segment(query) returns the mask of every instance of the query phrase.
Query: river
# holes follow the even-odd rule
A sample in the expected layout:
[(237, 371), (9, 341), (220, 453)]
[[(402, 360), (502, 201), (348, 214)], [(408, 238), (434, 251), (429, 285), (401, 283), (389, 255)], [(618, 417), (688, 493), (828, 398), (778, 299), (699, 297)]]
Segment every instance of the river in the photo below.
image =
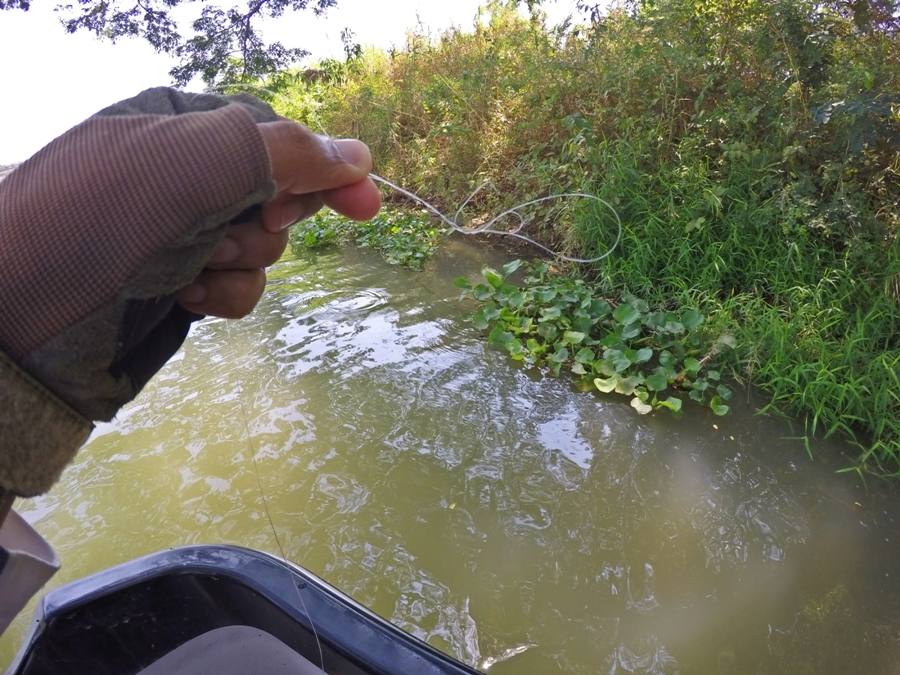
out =
[[(763, 401), (746, 392), (736, 394), (727, 418), (689, 404), (682, 419), (659, 413), (640, 418), (623, 397), (579, 393), (566, 378), (541, 377), (494, 351), (465, 319), (475, 308), (460, 301), (452, 279), (504, 261), (499, 251), (454, 239), (419, 273), (386, 265), (372, 252), (351, 248), (302, 260), (287, 258), (272, 269), (269, 292), (253, 315), (237, 323), (210, 319), (196, 326), (183, 350), (112, 424), (102, 425), (50, 494), (19, 504), (19, 509), (56, 547), (65, 563), (51, 587), (155, 550), (193, 543), (234, 543), (280, 554), (263, 507), (262, 488), (285, 555), (402, 627), (457, 657), (493, 674), (670, 673), (897, 673), (900, 660), (900, 499), (895, 488), (835, 471), (845, 463), (839, 442), (816, 440), (811, 462), (788, 422), (753, 414)], [(0, 642), (0, 657), (9, 662), (28, 624), (23, 615)]]

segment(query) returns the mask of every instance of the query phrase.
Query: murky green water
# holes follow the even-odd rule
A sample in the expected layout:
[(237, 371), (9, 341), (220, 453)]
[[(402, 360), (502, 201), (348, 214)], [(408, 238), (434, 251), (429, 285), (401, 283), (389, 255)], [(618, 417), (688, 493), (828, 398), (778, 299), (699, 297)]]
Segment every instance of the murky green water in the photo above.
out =
[[(578, 394), (565, 379), (541, 379), (491, 350), (463, 318), (473, 309), (459, 302), (451, 279), (501, 261), (490, 250), (455, 242), (420, 274), (386, 266), (373, 254), (353, 250), (280, 264), (273, 272), (271, 290), (253, 317), (236, 324), (210, 320), (198, 326), (182, 352), (114, 424), (103, 426), (51, 494), (19, 506), (59, 551), (65, 564), (54, 585), (158, 549), (193, 543), (235, 543), (278, 553), (264, 513), (260, 482), (286, 555), (420, 637), (492, 673), (900, 673), (900, 500), (878, 484), (863, 491), (851, 475), (835, 476), (837, 447), (824, 441), (816, 446), (817, 461), (810, 464), (787, 424), (753, 415), (754, 402), (734, 402), (732, 415), (720, 419), (693, 407), (680, 421), (663, 414), (639, 418), (624, 399)], [(26, 627), (22, 618), (0, 643), (7, 662)]]

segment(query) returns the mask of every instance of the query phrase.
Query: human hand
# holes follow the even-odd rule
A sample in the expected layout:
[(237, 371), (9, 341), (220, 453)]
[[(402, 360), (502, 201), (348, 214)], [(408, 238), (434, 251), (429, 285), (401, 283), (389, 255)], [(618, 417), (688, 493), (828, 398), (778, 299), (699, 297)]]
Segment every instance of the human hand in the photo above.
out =
[(372, 158), (366, 145), (354, 139), (333, 140), (316, 134), (293, 122), (278, 121), (258, 124), (272, 165), (272, 178), (276, 185), (276, 195), (262, 206), (261, 218), (230, 225), (224, 240), (216, 247), (205, 268), (193, 283), (177, 293), (178, 303), (191, 312), (228, 318), (240, 318), (252, 311), (263, 293), (266, 281), (265, 268), (278, 260), (287, 246), (289, 225), (312, 215), (325, 204), (349, 218), (363, 220), (373, 217), (380, 207), (380, 193), (368, 175), (372, 168)]
[(378, 211), (380, 198), (367, 176), (372, 164), (368, 151), (359, 141), (331, 141), (277, 116), (265, 103), (245, 95), (226, 97), (156, 87), (110, 106), (58, 138), (0, 182), (0, 325), (0, 406), (10, 412), (0, 443), (0, 488), (23, 497), (47, 491), (90, 433), (92, 421), (110, 420), (179, 349), (192, 324), (205, 313), (234, 318), (248, 313), (259, 298), (266, 278), (263, 268), (278, 259), (286, 244), (285, 226), (326, 204), (353, 218), (366, 218)]

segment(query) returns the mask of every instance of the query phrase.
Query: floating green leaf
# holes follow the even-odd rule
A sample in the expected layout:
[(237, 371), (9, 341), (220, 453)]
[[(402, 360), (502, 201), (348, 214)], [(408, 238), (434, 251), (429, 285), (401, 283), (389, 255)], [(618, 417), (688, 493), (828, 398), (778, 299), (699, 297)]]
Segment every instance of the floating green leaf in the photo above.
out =
[(454, 279), (454, 286), (465, 290), (469, 290), (473, 287), (470, 282), (467, 278), (463, 276), (459, 276)]
[(682, 400), (676, 397), (668, 397), (668, 398), (657, 403), (658, 406), (667, 408), (673, 412), (677, 413), (681, 411), (682, 407)]
[(609, 378), (595, 378), (593, 382), (596, 388), (603, 393), (610, 393), (614, 391), (618, 383), (618, 377), (615, 375)]
[(505, 348), (507, 344), (515, 339), (512, 333), (504, 330), (499, 324), (493, 328), (488, 337), (490, 343), (495, 346)]
[(624, 378), (620, 378), (615, 388), (616, 393), (624, 395), (632, 395), (637, 387), (643, 383), (644, 378), (639, 375), (631, 376)]
[(630, 404), (640, 415), (645, 415), (649, 413), (653, 410), (652, 406), (643, 402), (640, 398), (636, 397), (631, 400)]
[(480, 301), (484, 301), (488, 300), (493, 297), (494, 293), (492, 289), (484, 284), (477, 284), (472, 291), (474, 299)]
[(594, 351), (586, 347), (581, 349), (576, 353), (575, 357), (575, 361), (579, 363), (585, 364), (590, 363), (594, 361), (596, 357)]
[(548, 322), (540, 324), (537, 329), (537, 333), (542, 337), (549, 342), (553, 342), (558, 334), (558, 330), (554, 324)]
[(666, 377), (659, 373), (655, 373), (645, 378), (645, 383), (648, 389), (655, 391), (664, 391), (668, 386), (668, 382)]
[(507, 263), (502, 266), (503, 276), (506, 277), (512, 275), (516, 271), (523, 265), (523, 261), (518, 259)]
[(696, 358), (688, 357), (684, 359), (684, 370), (689, 374), (693, 375), (699, 372), (701, 368), (701, 364)]
[(481, 274), (492, 288), (498, 289), (504, 284), (504, 278), (497, 271), (489, 267), (484, 267)]
[(719, 396), (717, 395), (711, 399), (709, 406), (713, 413), (718, 416), (722, 416), (728, 413), (730, 409), (730, 407), (722, 402)]

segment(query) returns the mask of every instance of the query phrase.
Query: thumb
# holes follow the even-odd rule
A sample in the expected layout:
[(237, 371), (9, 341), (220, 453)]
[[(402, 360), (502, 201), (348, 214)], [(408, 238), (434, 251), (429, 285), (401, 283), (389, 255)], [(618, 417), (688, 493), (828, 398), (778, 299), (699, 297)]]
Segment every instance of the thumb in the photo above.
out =
[(365, 178), (372, 169), (372, 159), (368, 147), (360, 141), (352, 139), (335, 140), (329, 137), (316, 134), (296, 123), (282, 120), (258, 125), (270, 159), (272, 174), (278, 192), (299, 195), (319, 192), (357, 183)]

